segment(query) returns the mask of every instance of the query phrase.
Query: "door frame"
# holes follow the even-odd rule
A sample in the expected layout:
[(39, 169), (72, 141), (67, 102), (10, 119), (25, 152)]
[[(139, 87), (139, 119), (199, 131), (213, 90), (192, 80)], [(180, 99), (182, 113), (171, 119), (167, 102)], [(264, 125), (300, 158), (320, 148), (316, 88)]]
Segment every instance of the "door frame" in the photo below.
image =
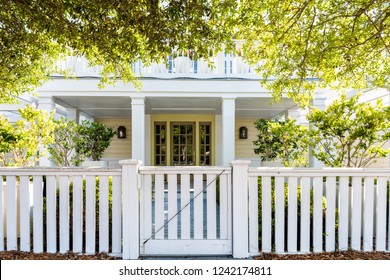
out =
[[(173, 166), (171, 162), (171, 157), (170, 153), (171, 147), (171, 128), (170, 130), (171, 123), (195, 123), (195, 139), (196, 159), (196, 164), (200, 165), (200, 130), (199, 125), (203, 123), (209, 123), (211, 126), (211, 149), (210, 166), (215, 166), (217, 158), (216, 152), (217, 146), (215, 142), (216, 139), (215, 134), (216, 132), (215, 115), (193, 114), (152, 114), (150, 120), (151, 137), (150, 146), (151, 153), (150, 154), (150, 162), (152, 166)], [(156, 143), (155, 126), (156, 123), (162, 123), (166, 124), (166, 153), (166, 164), (162, 165), (156, 165), (155, 144)]]

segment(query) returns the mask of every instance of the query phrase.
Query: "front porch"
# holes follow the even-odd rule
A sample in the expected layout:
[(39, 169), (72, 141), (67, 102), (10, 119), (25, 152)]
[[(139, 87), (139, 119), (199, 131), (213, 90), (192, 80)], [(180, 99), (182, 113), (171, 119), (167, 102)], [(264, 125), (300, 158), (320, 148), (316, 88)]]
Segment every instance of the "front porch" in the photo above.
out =
[[(106, 124), (115, 128), (122, 126), (126, 129), (126, 138), (114, 139), (102, 158), (114, 166), (120, 159), (131, 158), (141, 159), (144, 164), (159, 166), (190, 165), (199, 166), (226, 165), (234, 159), (248, 159), (252, 161), (253, 166), (260, 166), (258, 156), (254, 154), (252, 141), (256, 139), (257, 132), (253, 123), (260, 118), (273, 118), (283, 115), (289, 115), (304, 123), (304, 117), (293, 102), (287, 98), (283, 98), (279, 103), (273, 104), (270, 94), (259, 86), (259, 82), (251, 80), (215, 80), (143, 80), (143, 91), (137, 92), (128, 85), (120, 85), (102, 90), (97, 89), (98, 80), (90, 79), (70, 81), (59, 79), (43, 87), (39, 92), (40, 98), (39, 107), (49, 110), (60, 108), (67, 113), (67, 117), (78, 121), (81, 116)], [(243, 138), (238, 134), (241, 127), (247, 128), (248, 136)], [(47, 161), (41, 164), (48, 165)], [(316, 100), (325, 101), (320, 98)]]

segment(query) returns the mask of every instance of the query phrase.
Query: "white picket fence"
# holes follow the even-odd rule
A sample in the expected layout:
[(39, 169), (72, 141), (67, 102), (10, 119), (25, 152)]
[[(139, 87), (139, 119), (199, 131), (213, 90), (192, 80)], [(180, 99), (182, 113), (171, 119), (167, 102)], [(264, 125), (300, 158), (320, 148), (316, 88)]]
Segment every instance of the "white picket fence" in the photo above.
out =
[[(259, 168), (255, 169), (250, 168), (248, 173), (249, 179), (249, 185), (250, 253), (257, 253), (259, 249), (259, 226), (261, 226), (260, 237), (260, 248), (261, 252), (292, 253), (323, 252), (342, 251), (350, 249), (360, 251), (389, 251), (390, 231), (389, 215), (390, 207), (389, 177), (390, 169), (345, 169), (341, 168), (327, 169), (318, 169)], [(261, 188), (261, 217), (258, 223), (258, 188)]]
[[(78, 168), (69, 169), (15, 168), (0, 168), (0, 210), (0, 251), (7, 250), (60, 253), (71, 252), (93, 254), (99, 252), (105, 252), (128, 259), (137, 259), (141, 255), (159, 255), (170, 254), (165, 248), (170, 248), (171, 254), (191, 255), (208, 254), (231, 254), (236, 258), (243, 258), (263, 252), (290, 253), (304, 253), (343, 250), (388, 251), (390, 238), (390, 210), (389, 169), (299, 169), (277, 168), (249, 168), (249, 161), (234, 161), (230, 167), (144, 167), (136, 160), (122, 161), (122, 169)], [(160, 232), (155, 232), (163, 223), (165, 228)], [(189, 202), (189, 208), (181, 209)], [(199, 199), (194, 197), (200, 192)], [(172, 221), (165, 225), (173, 217)]]
[(115, 254), (121, 254), (122, 250), (121, 237), (122, 232), (121, 209), (121, 169), (38, 169), (1, 168), (0, 173), (0, 181), (2, 188), (0, 203), (0, 207), (3, 211), (0, 217), (0, 250), (14, 250), (56, 253), (56, 252), (65, 253), (69, 251), (92, 254), (99, 252), (109, 252)]

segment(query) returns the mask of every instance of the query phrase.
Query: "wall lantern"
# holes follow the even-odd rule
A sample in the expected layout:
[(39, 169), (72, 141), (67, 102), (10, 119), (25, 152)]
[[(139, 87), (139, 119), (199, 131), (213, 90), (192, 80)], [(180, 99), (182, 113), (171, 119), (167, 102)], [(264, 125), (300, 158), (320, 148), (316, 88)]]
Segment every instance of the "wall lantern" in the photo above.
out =
[(239, 139), (248, 139), (248, 129), (245, 127), (240, 127), (239, 132)]
[(126, 137), (126, 128), (123, 126), (119, 126), (117, 130), (117, 132), (118, 138), (123, 139), (127, 138)]

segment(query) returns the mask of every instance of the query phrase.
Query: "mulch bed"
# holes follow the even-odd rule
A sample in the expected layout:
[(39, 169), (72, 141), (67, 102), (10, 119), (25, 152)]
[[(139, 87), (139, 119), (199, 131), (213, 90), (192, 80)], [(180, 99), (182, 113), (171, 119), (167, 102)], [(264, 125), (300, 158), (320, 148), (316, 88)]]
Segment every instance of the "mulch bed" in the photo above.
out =
[[(348, 251), (343, 252), (302, 254), (283, 254), (281, 255), (269, 253), (263, 253), (258, 256), (252, 257), (256, 260), (390, 260), (390, 252), (368, 252)], [(0, 260), (114, 260), (121, 259), (102, 253), (91, 255), (83, 255), (71, 253), (64, 254), (38, 253), (40, 254), (26, 252), (14, 251), (4, 251), (0, 253)]]
[(259, 260), (390, 260), (390, 252), (371, 252), (349, 251), (343, 251), (341, 252), (318, 253), (304, 254), (283, 254), (281, 255), (269, 253), (264, 253), (258, 256), (254, 257), (254, 259)]

